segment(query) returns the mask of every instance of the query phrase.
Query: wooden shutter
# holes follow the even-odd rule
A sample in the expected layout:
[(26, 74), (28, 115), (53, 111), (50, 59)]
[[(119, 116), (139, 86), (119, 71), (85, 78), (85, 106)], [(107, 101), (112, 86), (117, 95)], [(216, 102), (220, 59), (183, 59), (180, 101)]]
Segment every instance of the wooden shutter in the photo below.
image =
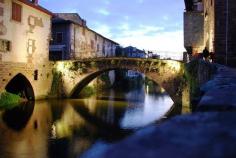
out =
[(12, 20), (14, 20), (18, 22), (21, 22), (22, 12), (22, 6), (21, 5), (14, 2), (12, 2)]

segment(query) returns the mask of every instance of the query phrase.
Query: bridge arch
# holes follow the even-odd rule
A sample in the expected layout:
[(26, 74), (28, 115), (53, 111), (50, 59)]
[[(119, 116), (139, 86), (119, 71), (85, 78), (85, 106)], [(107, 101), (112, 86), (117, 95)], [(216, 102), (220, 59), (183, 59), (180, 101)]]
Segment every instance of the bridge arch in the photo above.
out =
[[(81, 60), (71, 61), (58, 62), (55, 66), (56, 70), (62, 74), (62, 89), (61, 89), (66, 97), (73, 97), (75, 93), (79, 92), (86, 85), (92, 80), (102, 73), (108, 71), (118, 69), (123, 69), (136, 71), (141, 73), (158, 84), (163, 88), (164, 88), (169, 95), (176, 104), (183, 105), (183, 98), (188, 98), (187, 94), (188, 88), (184, 75), (184, 64), (179, 61), (170, 60), (152, 59), (128, 58), (100, 58), (96, 59), (85, 59)], [(188, 101), (185, 102), (188, 104)]]
[[(108, 72), (114, 70), (131, 70), (142, 74), (143, 73), (136, 70), (137, 69), (132, 69), (118, 68), (115, 68), (111, 69), (106, 69), (92, 73), (88, 75), (81, 80), (76, 84), (75, 85), (71, 92), (70, 91), (69, 98), (73, 98), (75, 99), (82, 90), (85, 87), (93, 80), (102, 74), (106, 72)], [(152, 80), (159, 85), (162, 86), (160, 82), (159, 83), (157, 79), (155, 82), (155, 79), (150, 76), (145, 76)], [(168, 94), (168, 90), (166, 90), (167, 92)]]
[(112, 70), (116, 70), (114, 69), (108, 69), (106, 70), (98, 71), (90, 74), (82, 79), (81, 81), (76, 84), (72, 90), (69, 95), (70, 98), (76, 98), (76, 94), (79, 94), (80, 91), (93, 80), (102, 74), (102, 73), (107, 72)]
[(35, 99), (35, 95), (34, 92), (33, 87), (30, 82), (22, 73), (19, 73), (11, 79), (8, 83), (5, 88), (6, 91), (11, 93), (18, 94), (23, 98), (27, 99), (28, 100), (33, 100)]

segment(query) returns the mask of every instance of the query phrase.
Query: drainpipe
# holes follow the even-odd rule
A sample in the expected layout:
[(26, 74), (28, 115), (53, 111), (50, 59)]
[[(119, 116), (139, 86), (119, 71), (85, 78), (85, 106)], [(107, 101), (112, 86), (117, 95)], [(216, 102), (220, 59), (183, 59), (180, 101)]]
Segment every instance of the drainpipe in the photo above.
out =
[(229, 19), (229, 0), (226, 0), (226, 31), (225, 29), (226, 33), (226, 37), (225, 41), (226, 43), (225, 42), (226, 46), (226, 53), (225, 64), (228, 65), (228, 33)]

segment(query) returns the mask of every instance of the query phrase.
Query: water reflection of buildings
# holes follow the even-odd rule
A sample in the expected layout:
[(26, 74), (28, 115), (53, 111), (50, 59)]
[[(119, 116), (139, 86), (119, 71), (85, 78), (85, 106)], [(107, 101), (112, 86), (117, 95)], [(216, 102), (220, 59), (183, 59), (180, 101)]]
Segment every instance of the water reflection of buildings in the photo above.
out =
[[(7, 158), (47, 158), (48, 148), (48, 136), (50, 131), (51, 113), (50, 109), (46, 102), (39, 102), (38, 106), (30, 105), (20, 106), (9, 111), (3, 112), (0, 121), (0, 153), (1, 153), (0, 157)], [(14, 126), (11, 122), (14, 118), (13, 116), (10, 120), (7, 115), (14, 115), (14, 112), (18, 120), (14, 120), (16, 124), (19, 124), (18, 127)], [(25, 115), (29, 116), (27, 121), (26, 119)], [(32, 106), (34, 106), (31, 111)]]
[[(50, 151), (50, 157), (54, 158), (75, 157), (82, 154), (84, 151), (90, 147), (94, 140), (95, 139), (90, 139), (96, 136), (96, 129), (90, 124), (74, 109), (73, 105), (74, 104), (67, 101), (61, 101), (63, 102), (56, 101), (51, 103), (51, 106), (55, 115), (59, 114), (59, 116), (54, 121), (52, 128), (52, 135)], [(57, 108), (59, 108), (59, 113)], [(57, 150), (59, 149), (64, 149), (62, 150)]]
[(98, 141), (98, 139), (108, 143), (110, 143), (125, 137), (137, 127), (136, 125), (140, 126), (147, 125), (165, 114), (171, 105), (159, 105), (167, 103), (165, 101), (171, 100), (169, 97), (165, 98), (156, 98), (151, 96), (145, 97), (145, 92), (144, 87), (141, 89), (126, 93), (126, 99), (123, 95), (123, 100), (116, 100), (118, 95), (121, 98), (116, 91), (111, 91), (107, 94), (108, 98), (99, 101), (96, 97), (87, 99), (71, 100), (63, 100), (45, 101), (37, 102), (33, 105), (20, 106), (9, 111), (0, 112), (0, 157), (7, 158), (65, 158), (78, 157), (91, 147), (91, 145)]

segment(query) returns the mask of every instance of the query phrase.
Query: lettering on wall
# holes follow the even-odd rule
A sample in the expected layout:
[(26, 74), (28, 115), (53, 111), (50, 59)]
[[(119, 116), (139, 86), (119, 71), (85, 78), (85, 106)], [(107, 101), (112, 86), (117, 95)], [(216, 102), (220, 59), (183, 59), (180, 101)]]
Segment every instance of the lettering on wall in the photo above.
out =
[(4, 8), (3, 3), (4, 5), (4, 0), (0, 0), (0, 35), (5, 35), (7, 33), (7, 29), (5, 25), (4, 24), (3, 18), (4, 12)]
[(28, 39), (27, 46), (28, 60), (29, 63), (32, 63), (33, 57), (33, 55), (36, 50), (36, 44), (35, 46), (36, 41), (32, 39)]
[(29, 54), (33, 54), (35, 52), (36, 48), (35, 43), (36, 41), (32, 39), (28, 39), (27, 50), (28, 55)]
[[(28, 22), (29, 28), (28, 33), (34, 33), (35, 28), (38, 27), (44, 27), (43, 21), (42, 18), (36, 17), (32, 15), (31, 15), (29, 16), (28, 17)], [(30, 63), (34, 62), (33, 61), (33, 54), (35, 53), (36, 49), (36, 40), (32, 39), (28, 39), (27, 44), (28, 61)]]
[(28, 32), (33, 33), (34, 29), (37, 27), (44, 27), (42, 18), (37, 17), (30, 15), (28, 18), (28, 22), (29, 28)]

